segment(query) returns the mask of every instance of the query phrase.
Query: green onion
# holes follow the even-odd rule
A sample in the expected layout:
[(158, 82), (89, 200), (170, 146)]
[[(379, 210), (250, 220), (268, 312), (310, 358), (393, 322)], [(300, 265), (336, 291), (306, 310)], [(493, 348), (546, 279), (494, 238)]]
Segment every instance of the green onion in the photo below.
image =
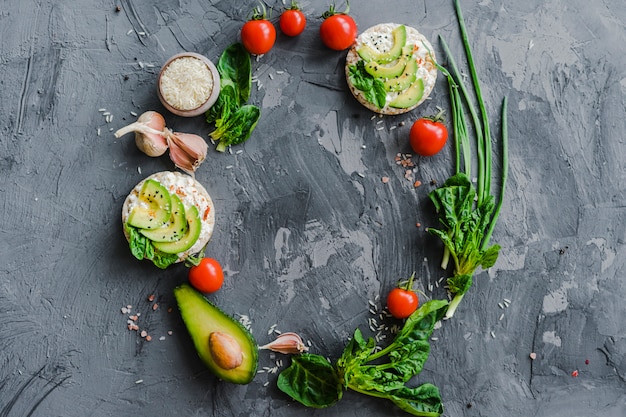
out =
[[(507, 98), (504, 98), (502, 106), (502, 161), (501, 182), (497, 202), (491, 191), (492, 169), (492, 143), (488, 113), (483, 99), (464, 21), (458, 0), (454, 1), (474, 94), (473, 98), (463, 83), (463, 79), (450, 50), (444, 39), (440, 37), (441, 43), (448, 62), (449, 70), (439, 65), (437, 66), (447, 78), (449, 86), (451, 104), (455, 150), (455, 174), (429, 195), (438, 213), (443, 229), (428, 228), (429, 232), (439, 237), (444, 244), (442, 267), (447, 268), (449, 260), (453, 260), (454, 268), (453, 275), (447, 280), (448, 288), (454, 296), (445, 317), (452, 317), (467, 290), (471, 287), (474, 273), (478, 266), (487, 269), (494, 265), (499, 254), (500, 245), (488, 245), (502, 207), (508, 173), (508, 157)], [(472, 168), (472, 149), (466, 117), (466, 111), (471, 117), (475, 139), (477, 178), (476, 190), (472, 184), (470, 175)]]

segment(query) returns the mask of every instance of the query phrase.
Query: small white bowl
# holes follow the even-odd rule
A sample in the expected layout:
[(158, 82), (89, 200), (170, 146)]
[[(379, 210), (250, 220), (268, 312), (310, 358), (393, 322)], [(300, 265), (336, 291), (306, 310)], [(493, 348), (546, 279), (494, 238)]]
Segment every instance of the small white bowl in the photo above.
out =
[[(191, 52), (184, 52), (175, 55), (168, 59), (163, 66), (158, 76), (157, 89), (157, 93), (160, 100), (164, 107), (169, 111), (177, 115), (185, 117), (192, 117), (200, 115), (206, 112), (216, 101), (219, 95), (220, 89), (220, 78), (218, 70), (212, 62), (203, 55)], [(198, 98), (193, 98), (183, 104), (179, 103), (171, 103), (173, 97), (165, 98), (172, 94), (167, 91), (168, 79), (171, 75), (168, 70), (173, 71), (181, 69), (185, 65), (195, 65), (195, 71), (184, 72), (183, 76), (176, 80), (171, 80), (170, 84), (193, 83), (204, 84), (205, 90), (201, 92), (201, 97), (204, 101), (198, 103)], [(184, 85), (177, 85), (176, 88), (181, 89), (188, 87)], [(200, 67), (196, 65), (200, 63), (204, 65)], [(205, 67), (208, 71), (203, 74)], [(210, 91), (207, 85), (211, 84)], [(196, 75), (200, 77), (192, 78)]]

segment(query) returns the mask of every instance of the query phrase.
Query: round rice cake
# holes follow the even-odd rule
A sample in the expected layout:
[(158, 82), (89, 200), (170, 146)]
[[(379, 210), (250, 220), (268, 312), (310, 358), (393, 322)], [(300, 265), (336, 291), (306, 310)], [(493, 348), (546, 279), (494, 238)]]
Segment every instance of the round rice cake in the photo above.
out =
[[(413, 27), (392, 23), (382, 23), (369, 28), (358, 36), (355, 43), (347, 53), (345, 68), (346, 77), (350, 90), (356, 99), (367, 108), (376, 113), (387, 115), (395, 115), (405, 113), (412, 110), (425, 101), (433, 90), (438, 74), (433, 47), (426, 37)], [(416, 80), (421, 78), (423, 85), (423, 92), (419, 100), (407, 107), (398, 107), (390, 104), (405, 91), (387, 91), (385, 105), (381, 107), (369, 100), (365, 92), (360, 90), (354, 85), (351, 70), (355, 69), (360, 61), (369, 62), (358, 54), (362, 47), (367, 46), (377, 53), (382, 54), (388, 53), (394, 45), (394, 38), (393, 31), (400, 26), (404, 26), (406, 31), (406, 39), (404, 47), (413, 48), (410, 57), (416, 60), (417, 64)], [(379, 67), (393, 67), (397, 62), (399, 58), (389, 63), (381, 63)], [(384, 82), (389, 80), (386, 78), (374, 77)]]
[[(193, 245), (188, 249), (177, 254), (178, 258), (176, 262), (183, 262), (189, 255), (194, 255), (202, 251), (210, 239), (213, 233), (215, 224), (215, 211), (214, 204), (211, 197), (203, 185), (194, 178), (189, 175), (178, 172), (170, 171), (162, 171), (151, 175), (138, 183), (131, 191), (124, 201), (121, 214), (122, 224), (126, 225), (127, 221), (132, 210), (139, 202), (139, 196), (145, 182), (149, 179), (153, 179), (157, 181), (167, 189), (172, 194), (176, 194), (181, 201), (187, 212), (192, 205), (197, 207), (201, 223), (201, 229), (199, 237)], [(130, 237), (126, 227), (124, 227), (124, 235), (129, 242)]]

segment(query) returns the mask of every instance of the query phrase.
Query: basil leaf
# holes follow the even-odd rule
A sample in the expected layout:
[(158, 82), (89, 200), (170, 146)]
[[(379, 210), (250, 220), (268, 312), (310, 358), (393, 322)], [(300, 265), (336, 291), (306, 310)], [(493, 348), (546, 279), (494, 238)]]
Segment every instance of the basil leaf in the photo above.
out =
[(301, 355), (293, 356), (291, 366), (279, 373), (277, 384), (278, 388), (295, 400), (306, 406), (316, 408), (323, 408), (331, 406), (341, 399), (343, 394), (343, 389), (337, 373), (331, 363), (325, 358), (319, 355), (311, 354), (303, 354)]

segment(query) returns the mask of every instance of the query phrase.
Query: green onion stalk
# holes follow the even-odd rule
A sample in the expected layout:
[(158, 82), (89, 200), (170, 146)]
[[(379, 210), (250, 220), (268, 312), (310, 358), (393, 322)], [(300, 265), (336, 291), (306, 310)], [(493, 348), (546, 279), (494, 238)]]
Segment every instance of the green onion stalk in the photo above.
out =
[[(500, 188), (496, 194), (492, 190), (492, 141), (488, 114), (484, 102), (459, 1), (455, 0), (454, 3), (473, 89), (473, 99), (463, 82), (463, 79), (445, 39), (439, 37), (448, 63), (448, 69), (437, 63), (439, 69), (447, 79), (449, 88), (455, 150), (455, 173), (440, 187), (432, 191), (429, 196), (437, 211), (442, 228), (428, 228), (430, 233), (439, 237), (444, 244), (444, 252), (441, 266), (446, 270), (451, 259), (454, 266), (453, 274), (447, 281), (447, 286), (453, 297), (446, 313), (447, 319), (452, 317), (466, 292), (471, 287), (474, 273), (479, 266), (486, 270), (494, 265), (499, 254), (500, 246), (496, 244), (490, 246), (490, 240), (501, 210), (508, 173), (508, 155), (507, 98), (503, 98), (501, 117), (501, 139), (502, 169), (500, 173)], [(469, 126), (466, 119), (467, 113), (471, 119), (471, 126), (475, 136), (474, 144), (476, 153), (476, 188), (472, 183), (472, 144)]]

